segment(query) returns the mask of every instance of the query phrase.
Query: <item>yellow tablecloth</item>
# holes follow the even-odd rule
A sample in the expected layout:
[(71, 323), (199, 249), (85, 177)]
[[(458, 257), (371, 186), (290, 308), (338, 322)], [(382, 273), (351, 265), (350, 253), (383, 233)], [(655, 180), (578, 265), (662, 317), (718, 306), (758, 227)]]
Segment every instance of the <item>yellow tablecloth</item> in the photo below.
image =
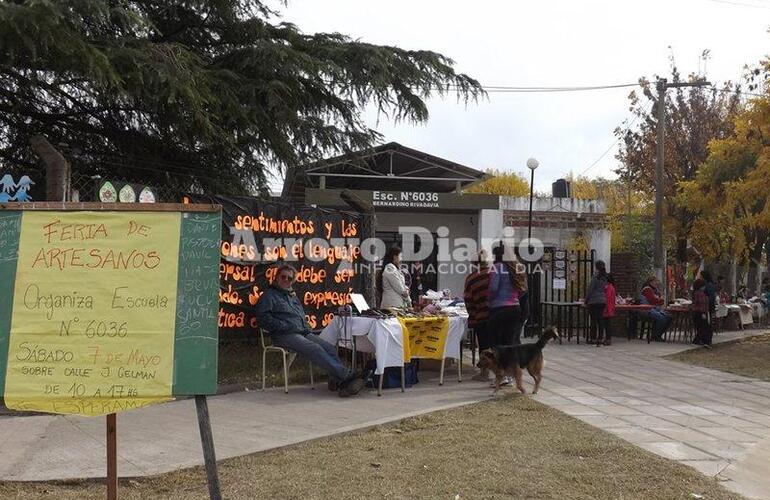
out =
[(404, 355), (404, 360), (408, 361), (413, 358), (434, 359), (442, 359), (445, 351), (444, 347), (447, 339), (449, 327), (449, 321), (447, 317), (427, 317), (423, 318), (398, 318), (404, 333), (404, 341), (403, 345)]

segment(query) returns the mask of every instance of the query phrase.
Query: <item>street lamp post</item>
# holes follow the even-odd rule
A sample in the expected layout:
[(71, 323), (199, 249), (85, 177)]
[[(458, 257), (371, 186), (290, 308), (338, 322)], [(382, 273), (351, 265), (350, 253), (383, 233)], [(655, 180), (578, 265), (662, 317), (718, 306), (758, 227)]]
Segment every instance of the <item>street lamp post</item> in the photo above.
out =
[(662, 216), (664, 192), (663, 182), (665, 142), (665, 95), (668, 88), (711, 86), (710, 82), (702, 80), (690, 82), (676, 82), (668, 83), (667, 79), (661, 78), (656, 83), (656, 88), (658, 92), (658, 103), (657, 113), (658, 117), (657, 132), (657, 148), (655, 178), (655, 208), (654, 231), (654, 266), (656, 275), (664, 289), (664, 300), (668, 303), (668, 285), (666, 278), (662, 231)]
[(527, 161), (527, 166), (531, 171), (530, 194), (529, 211), (528, 234), (528, 244), (530, 243), (532, 227), (532, 212), (533, 206), (534, 174), (539, 165), (539, 161), (534, 158), (529, 158)]
[[(532, 246), (531, 242), (532, 232), (532, 214), (533, 204), (534, 182), (534, 174), (539, 165), (538, 159), (530, 158), (527, 161), (527, 167), (531, 170), (530, 193), (529, 209), (528, 228), (528, 251), (529, 255), (532, 255)], [(529, 296), (527, 302), (527, 322), (530, 323), (532, 316), (532, 283), (530, 262), (527, 261), (528, 292)]]

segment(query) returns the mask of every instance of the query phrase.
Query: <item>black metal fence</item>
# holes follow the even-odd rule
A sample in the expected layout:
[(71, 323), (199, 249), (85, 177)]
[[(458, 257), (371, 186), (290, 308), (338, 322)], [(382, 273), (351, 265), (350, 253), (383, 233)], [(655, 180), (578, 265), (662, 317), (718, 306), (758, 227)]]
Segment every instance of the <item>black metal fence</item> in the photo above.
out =
[(539, 264), (538, 272), (533, 273), (532, 320), (533, 327), (541, 329), (550, 325), (555, 326), (568, 336), (586, 334), (589, 327), (587, 309), (581, 306), (578, 301), (585, 298), (585, 292), (592, 276), (595, 258), (595, 250), (571, 251), (552, 249), (545, 249), (544, 255)]

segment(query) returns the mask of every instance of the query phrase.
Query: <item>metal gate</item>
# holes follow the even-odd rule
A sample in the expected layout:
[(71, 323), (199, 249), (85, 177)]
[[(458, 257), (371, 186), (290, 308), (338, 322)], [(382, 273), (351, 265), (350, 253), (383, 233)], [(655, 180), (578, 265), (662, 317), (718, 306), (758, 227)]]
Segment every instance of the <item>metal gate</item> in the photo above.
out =
[(595, 250), (581, 251), (573, 251), (550, 248), (545, 248), (543, 257), (536, 265), (534, 271), (530, 276), (530, 287), (532, 304), (528, 335), (538, 334), (548, 325), (561, 326), (565, 334), (580, 334), (588, 331), (588, 311), (578, 303), (578, 299), (584, 299), (586, 290), (592, 276), (595, 258)]

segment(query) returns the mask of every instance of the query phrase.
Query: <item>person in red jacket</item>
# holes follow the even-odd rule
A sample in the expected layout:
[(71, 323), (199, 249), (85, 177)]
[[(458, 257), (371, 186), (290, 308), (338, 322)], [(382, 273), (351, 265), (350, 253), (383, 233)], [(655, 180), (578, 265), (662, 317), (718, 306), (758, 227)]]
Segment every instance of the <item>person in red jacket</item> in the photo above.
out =
[[(606, 279), (608, 280), (604, 290), (606, 301), (605, 309), (603, 314), (605, 327), (605, 333), (603, 345), (607, 346), (611, 345), (611, 335), (610, 320), (615, 316), (616, 296), (616, 291), (614, 283), (614, 278), (612, 273), (608, 273)], [(597, 341), (597, 346), (600, 345)]]
[(653, 323), (652, 341), (664, 341), (663, 336), (671, 322), (672, 318), (661, 308), (664, 304), (664, 300), (659, 291), (660, 283), (656, 276), (652, 276), (645, 281), (645, 285), (642, 289), (641, 298), (641, 302), (655, 306), (648, 314)]
[(691, 307), (692, 318), (696, 329), (696, 334), (692, 344), (701, 345), (709, 349), (712, 339), (712, 333), (709, 321), (708, 322), (709, 300), (705, 291), (706, 285), (705, 280), (698, 278), (693, 285), (694, 292), (692, 297), (693, 301)]
[(664, 300), (661, 295), (659, 291), (660, 282), (657, 277), (651, 276), (646, 282), (641, 292), (647, 304), (657, 306), (661, 306), (664, 304)]

